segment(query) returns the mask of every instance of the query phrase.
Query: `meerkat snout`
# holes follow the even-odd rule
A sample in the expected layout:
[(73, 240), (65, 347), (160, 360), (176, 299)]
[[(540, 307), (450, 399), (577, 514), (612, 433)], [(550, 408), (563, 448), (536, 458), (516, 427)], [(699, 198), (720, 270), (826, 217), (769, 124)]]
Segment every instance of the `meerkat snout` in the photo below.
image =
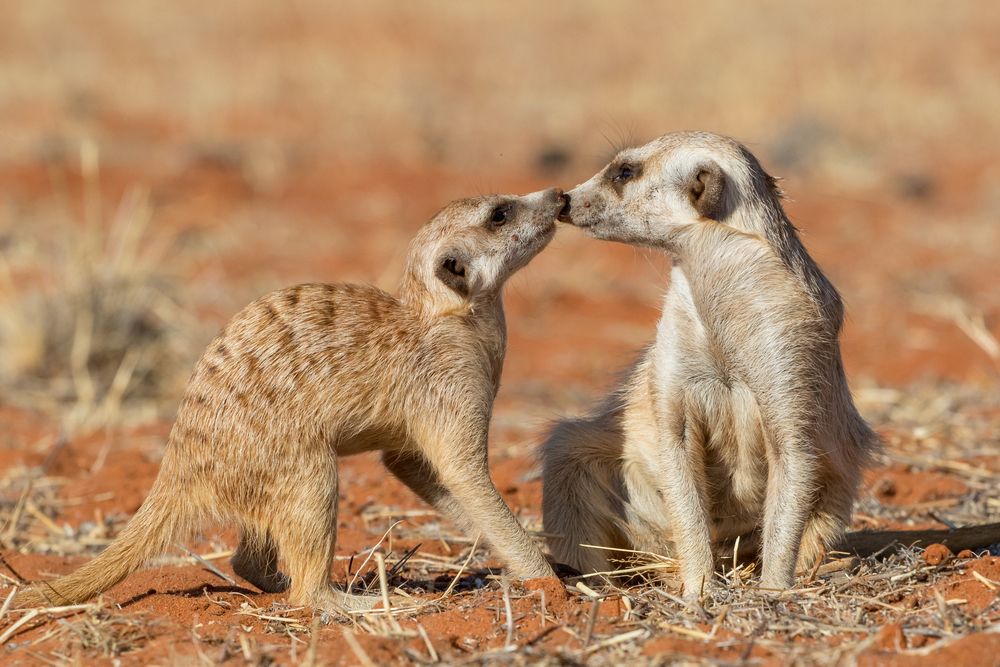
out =
[[(551, 204), (554, 206), (555, 214), (552, 219), (553, 223), (568, 205), (568, 195), (560, 188), (550, 188), (535, 194), (541, 194), (543, 203), (546, 204)], [(528, 198), (533, 195), (527, 195)]]
[(569, 223), (572, 221), (571, 214), (571, 209), (572, 205), (569, 193), (563, 193), (562, 195), (564, 203), (556, 219), (562, 222)]

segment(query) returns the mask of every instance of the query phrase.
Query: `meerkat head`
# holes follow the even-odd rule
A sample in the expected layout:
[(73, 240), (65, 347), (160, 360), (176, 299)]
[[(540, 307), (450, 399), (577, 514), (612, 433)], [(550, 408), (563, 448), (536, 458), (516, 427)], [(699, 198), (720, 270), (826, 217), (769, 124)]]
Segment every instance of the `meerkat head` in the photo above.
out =
[(554, 235), (556, 218), (566, 203), (565, 195), (559, 189), (549, 189), (521, 196), (507, 195), (492, 195), (455, 201), (445, 207), (421, 229), (411, 246), (407, 275), (409, 285), (419, 285), (438, 311), (449, 311), (475, 302), (478, 298), (496, 295), (511, 275), (524, 266), (547, 245)]
[(567, 193), (569, 201), (558, 219), (586, 229), (592, 237), (639, 245), (660, 246), (681, 226), (711, 220), (726, 223), (747, 232), (760, 233), (759, 206), (780, 207), (778, 190), (774, 179), (766, 174), (752, 154), (735, 140), (708, 133), (675, 133), (663, 136), (641, 147), (624, 149), (604, 168), (589, 180), (577, 186)]

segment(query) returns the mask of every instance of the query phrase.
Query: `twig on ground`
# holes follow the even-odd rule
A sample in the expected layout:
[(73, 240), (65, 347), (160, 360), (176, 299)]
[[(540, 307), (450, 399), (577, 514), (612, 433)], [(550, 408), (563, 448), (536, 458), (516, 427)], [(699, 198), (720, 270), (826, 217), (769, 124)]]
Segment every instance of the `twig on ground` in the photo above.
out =
[(506, 620), (505, 624), (507, 633), (505, 643), (505, 649), (511, 649), (514, 647), (513, 639), (514, 633), (514, 628), (513, 615), (510, 594), (510, 584), (505, 574), (501, 576), (501, 582)]
[(440, 661), (440, 659), (423, 625), (418, 622), (416, 623), (417, 629), (428, 651), (429, 657), (431, 662), (436, 663)]
[(206, 569), (231, 585), (236, 585), (237, 581), (221, 570), (216, 567), (207, 560), (189, 549), (183, 545), (177, 544), (176, 546), (185, 552), (199, 564)]
[(443, 600), (450, 596), (472, 558), (476, 550), (481, 535), (478, 533), (471, 547), (468, 555), (449, 585), (437, 601)]
[(342, 630), (342, 635), (355, 656), (364, 667), (377, 667), (371, 659), (358, 641), (353, 631), (345, 627)]
[(31, 609), (22, 617), (6, 629), (0, 637), (0, 647), (4, 644), (23, 626), (31, 621), (39, 615), (40, 611), (37, 609)]

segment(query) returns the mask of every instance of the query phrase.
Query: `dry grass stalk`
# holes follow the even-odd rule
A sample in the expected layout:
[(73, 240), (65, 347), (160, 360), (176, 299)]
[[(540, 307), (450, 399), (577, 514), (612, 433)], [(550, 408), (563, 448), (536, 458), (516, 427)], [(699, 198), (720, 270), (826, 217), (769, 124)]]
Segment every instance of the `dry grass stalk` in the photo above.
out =
[(31, 621), (41, 613), (38, 609), (31, 609), (23, 616), (8, 627), (0, 636), (0, 647), (4, 644), (22, 627)]
[(317, 663), (317, 649), (319, 641), (321, 624), (321, 620), (319, 615), (314, 615), (310, 630), (310, 640), (308, 649), (305, 657), (302, 663), (305, 667), (314, 667)]
[(418, 632), (428, 651), (429, 658), (431, 663), (436, 663), (440, 661), (438, 654), (433, 645), (423, 625), (418, 622), (416, 625)]
[(112, 615), (105, 611), (98, 609), (77, 621), (64, 626), (66, 631), (71, 635), (73, 644), (80, 650), (87, 652), (96, 652), (108, 657), (114, 657), (141, 648), (150, 638), (150, 631), (157, 623), (138, 617), (121, 614)]
[(367, 550), (367, 556), (360, 566), (355, 572), (346, 589), (347, 594), (351, 594), (354, 585), (358, 578), (377, 551), (380, 546), (389, 536), (394, 528), (402, 522), (401, 520), (393, 523), (383, 534), (376, 544), (371, 547)]
[(392, 615), (392, 608), (388, 588), (388, 578), (385, 565), (384, 557), (380, 552), (376, 552), (375, 557), (378, 570), (379, 585), (384, 609), (384, 613), (389, 620), (393, 628), (396, 632), (400, 632), (401, 628), (396, 620)]
[(667, 624), (662, 624), (658, 627), (665, 630), (686, 636), (701, 640), (708, 640), (712, 638), (712, 634), (679, 626)]
[[(43, 269), (52, 279), (46, 283), (20, 284), (10, 277), (0, 295), (6, 313), (0, 326), (0, 389), (10, 400), (57, 412), (70, 432), (95, 429), (119, 422), (126, 404), (143, 410), (169, 404), (184, 383), (186, 363), (195, 353), (188, 334), (201, 328), (185, 318), (174, 318), (167, 294), (175, 283), (159, 271), (170, 241), (160, 233), (159, 239), (147, 232), (152, 215), (147, 191), (136, 187), (125, 193), (107, 231), (100, 218), (99, 185), (86, 181), (84, 191), (86, 220), (83, 226), (67, 224), (69, 235), (59, 235), (65, 245), (55, 251), (66, 258)], [(99, 179), (99, 151), (81, 146), (81, 160), (88, 165), (87, 178)], [(178, 325), (180, 321), (189, 328), (185, 333)]]
[(477, 534), (468, 555), (447, 588), (437, 601), (442, 601), (450, 596), (475, 553), (481, 535)]
[(1000, 343), (987, 326), (982, 312), (977, 311), (971, 312), (967, 309), (955, 309), (954, 320), (957, 326), (995, 363), (1000, 363)]
[(584, 647), (588, 646), (592, 638), (601, 600), (595, 596), (591, 596), (592, 598), (586, 628), (583, 639), (583, 643)]
[(12, 600), (19, 590), (19, 586), (15, 585), (11, 589), (0, 608), (0, 622), (2, 622), (8, 611), (10, 607)]
[(364, 649), (358, 641), (354, 633), (349, 629), (345, 627), (342, 630), (342, 635), (355, 656), (364, 667), (376, 667), (375, 664), (367, 654)]
[(641, 628), (610, 637), (596, 644), (585, 649), (584, 654), (586, 655), (614, 646), (630, 642), (635, 640), (647, 634), (647, 629)]
[[(1000, 590), (1000, 583), (992, 580), (973, 570), (972, 573), (974, 577), (986, 586), (989, 590), (994, 591)], [(0, 618), (2, 618), (2, 613), (0, 613)]]
[(501, 576), (501, 584), (503, 593), (503, 597), (505, 617), (506, 636), (505, 643), (505, 649), (510, 650), (514, 648), (514, 624), (510, 593), (510, 584), (505, 574)]

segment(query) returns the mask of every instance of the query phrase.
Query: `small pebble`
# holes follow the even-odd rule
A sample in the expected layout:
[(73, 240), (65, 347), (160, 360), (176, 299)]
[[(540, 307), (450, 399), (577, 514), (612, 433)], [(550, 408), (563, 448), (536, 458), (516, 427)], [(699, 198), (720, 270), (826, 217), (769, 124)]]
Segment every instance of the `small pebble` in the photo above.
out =
[(952, 558), (953, 554), (947, 546), (936, 543), (928, 546), (923, 553), (923, 557), (926, 563), (936, 566), (941, 564)]

